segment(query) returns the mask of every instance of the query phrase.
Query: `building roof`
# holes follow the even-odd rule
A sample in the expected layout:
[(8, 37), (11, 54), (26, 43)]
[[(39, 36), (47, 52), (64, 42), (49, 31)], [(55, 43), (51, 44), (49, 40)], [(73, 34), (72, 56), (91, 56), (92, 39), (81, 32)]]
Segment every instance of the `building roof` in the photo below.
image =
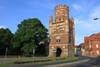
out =
[(96, 33), (93, 34), (89, 36), (91, 37), (98, 36), (100, 36), (100, 32)]
[(100, 39), (100, 31), (99, 33), (95, 33), (89, 36), (84, 38), (85, 40), (86, 41), (91, 40)]

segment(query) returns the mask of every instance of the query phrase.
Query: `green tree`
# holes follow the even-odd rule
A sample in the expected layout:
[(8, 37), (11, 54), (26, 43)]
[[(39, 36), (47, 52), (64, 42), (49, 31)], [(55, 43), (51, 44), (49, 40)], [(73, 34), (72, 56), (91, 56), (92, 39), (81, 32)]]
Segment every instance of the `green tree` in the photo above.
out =
[(7, 27), (6, 29), (2, 28), (0, 30), (0, 52), (1, 54), (5, 54), (6, 47), (7, 49), (10, 48), (12, 45), (12, 41), (13, 35), (9, 29)]
[(18, 25), (18, 29), (15, 34), (13, 41), (14, 41), (14, 45), (13, 45), (16, 50), (19, 50), (16, 52), (18, 52), (21, 53), (19, 52), (24, 53), (29, 55), (33, 53), (33, 48), (38, 47), (38, 46), (41, 41), (45, 42), (47, 38), (47, 30), (43, 25), (40, 20), (36, 18), (31, 18), (33, 19), (27, 19), (22, 21), (21, 24)]

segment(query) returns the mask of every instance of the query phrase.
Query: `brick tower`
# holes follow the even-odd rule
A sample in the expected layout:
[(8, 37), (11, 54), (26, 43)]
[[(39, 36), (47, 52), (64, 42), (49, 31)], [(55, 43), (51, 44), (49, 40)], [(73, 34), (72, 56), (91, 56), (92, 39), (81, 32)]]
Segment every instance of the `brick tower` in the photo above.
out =
[(57, 57), (55, 56), (66, 57), (74, 54), (74, 48), (73, 50), (74, 40), (74, 23), (73, 18), (69, 18), (69, 10), (68, 6), (60, 4), (61, 5), (57, 5), (55, 8), (55, 13), (54, 20), (52, 16), (50, 16), (49, 21), (49, 34), (50, 38), (49, 51), (49, 57), (55, 57), (53, 56)]

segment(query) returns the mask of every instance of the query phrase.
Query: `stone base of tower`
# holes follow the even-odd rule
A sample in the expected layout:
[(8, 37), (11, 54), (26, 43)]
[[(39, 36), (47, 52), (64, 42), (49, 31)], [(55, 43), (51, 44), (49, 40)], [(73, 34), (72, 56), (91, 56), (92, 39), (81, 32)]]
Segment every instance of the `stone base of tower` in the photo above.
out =
[(75, 52), (74, 54), (74, 45), (69, 45), (68, 48), (68, 56), (74, 56)]
[(74, 51), (72, 47), (67, 45), (55, 46), (51, 45), (53, 46), (49, 46), (49, 56), (47, 57), (57, 57), (57, 49), (59, 48), (61, 51), (61, 55), (60, 53), (59, 57), (66, 57), (74, 55)]
[[(66, 52), (62, 52), (60, 56), (58, 57), (67, 57), (68, 56), (68, 52), (67, 51), (69, 50), (66, 49), (64, 49), (62, 50)], [(49, 57), (57, 57), (56, 54), (56, 52), (54, 52), (50, 51), (49, 54), (48, 58)]]

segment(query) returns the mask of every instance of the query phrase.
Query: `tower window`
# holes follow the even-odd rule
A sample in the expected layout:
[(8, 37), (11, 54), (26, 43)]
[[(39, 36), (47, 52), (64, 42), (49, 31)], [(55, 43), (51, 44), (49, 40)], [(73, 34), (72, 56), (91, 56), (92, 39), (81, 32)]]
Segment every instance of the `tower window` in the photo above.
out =
[(61, 26), (59, 29), (59, 32), (63, 31), (62, 30)]
[(61, 43), (59, 42), (62, 40), (58, 39), (56, 41), (57, 43)]

